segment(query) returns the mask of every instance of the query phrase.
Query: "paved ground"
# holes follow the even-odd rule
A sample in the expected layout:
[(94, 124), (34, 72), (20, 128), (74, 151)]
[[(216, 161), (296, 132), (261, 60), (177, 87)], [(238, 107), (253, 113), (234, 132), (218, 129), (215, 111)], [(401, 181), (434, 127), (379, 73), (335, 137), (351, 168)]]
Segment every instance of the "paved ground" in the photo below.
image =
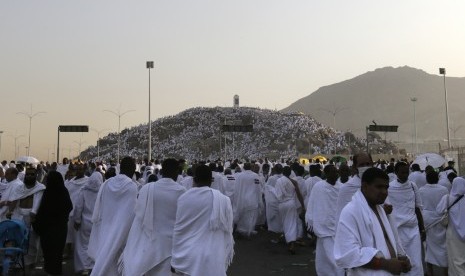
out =
[(291, 255), (287, 250), (287, 246), (282, 242), (276, 244), (269, 242), (273, 238), (267, 231), (261, 231), (255, 236), (251, 240), (237, 239), (235, 246), (235, 255), (234, 260), (228, 271), (228, 275), (233, 276), (249, 275), (260, 276), (279, 276), (283, 275), (287, 276), (302, 275), (311, 276), (316, 274), (314, 266), (314, 251), (315, 247), (308, 245), (309, 241), (306, 241), (307, 245), (303, 247), (297, 247), (296, 255)]
[[(287, 247), (284, 242), (274, 243), (270, 242), (274, 237), (265, 231), (260, 231), (257, 235), (253, 236), (250, 240), (244, 239), (236, 239), (235, 244), (235, 254), (233, 262), (228, 271), (228, 276), (245, 276), (249, 275), (258, 276), (293, 276), (302, 275), (311, 276), (316, 275), (314, 268), (314, 246), (310, 246), (308, 240), (306, 246), (297, 246), (296, 255), (292, 255), (287, 251)], [(72, 259), (68, 259), (64, 261), (63, 269), (63, 275), (74, 276)], [(26, 275), (37, 276), (47, 275), (42, 270), (42, 265), (40, 264), (34, 269), (26, 271)], [(23, 275), (19, 271), (10, 275)]]

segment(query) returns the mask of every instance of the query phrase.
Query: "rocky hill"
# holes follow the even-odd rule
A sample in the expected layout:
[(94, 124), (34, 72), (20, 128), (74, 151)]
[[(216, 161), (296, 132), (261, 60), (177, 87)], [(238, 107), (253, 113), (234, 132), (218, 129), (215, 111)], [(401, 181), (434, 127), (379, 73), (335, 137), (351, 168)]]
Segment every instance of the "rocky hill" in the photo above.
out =
[[(273, 158), (283, 158), (314, 154), (349, 153), (349, 145), (352, 153), (357, 151), (364, 147), (364, 140), (354, 137), (353, 133), (340, 132), (319, 123), (309, 116), (295, 112), (282, 112), (248, 107), (232, 108), (219, 107), (211, 108), (204, 108), (200, 107), (186, 110), (174, 116), (165, 117), (152, 122), (153, 157), (172, 157), (189, 159), (246, 158), (268, 157)], [(148, 124), (142, 124), (138, 126), (122, 130), (121, 135), (121, 156), (129, 154), (134, 157), (141, 158), (146, 156), (148, 142), (147, 138)], [(100, 139), (100, 158), (108, 160), (116, 158), (117, 142), (117, 133), (112, 133)], [(247, 133), (221, 133), (221, 127), (225, 121), (229, 124), (242, 122), (246, 124), (253, 124), (253, 132)], [(396, 152), (394, 144), (386, 143), (377, 135), (372, 143), (374, 152), (388, 153)], [(85, 150), (81, 155), (85, 159), (97, 159), (97, 149), (95, 145)]]

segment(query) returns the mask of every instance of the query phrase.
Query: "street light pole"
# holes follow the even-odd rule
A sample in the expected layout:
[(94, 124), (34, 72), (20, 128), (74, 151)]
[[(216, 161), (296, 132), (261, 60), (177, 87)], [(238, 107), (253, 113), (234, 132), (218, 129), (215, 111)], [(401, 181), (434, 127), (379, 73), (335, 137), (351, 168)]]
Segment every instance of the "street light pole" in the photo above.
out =
[(445, 68), (439, 68), (439, 73), (443, 75), (443, 79), (445, 98), (446, 117), (447, 132), (448, 146), (449, 150), (451, 147), (450, 130), (449, 123), (448, 104), (447, 96), (446, 81), (446, 72)]
[(150, 83), (151, 85), (150, 69), (153, 69), (154, 67), (154, 62), (152, 61), (147, 61), (146, 64), (146, 68), (148, 69), (149, 73), (149, 92), (148, 111), (148, 159), (150, 163), (151, 157), (151, 151), (152, 153), (151, 144), (152, 142), (151, 135), (151, 92), (150, 87), (151, 89)]
[(415, 153), (418, 154), (418, 150), (417, 135), (416, 118), (416, 103), (418, 99), (415, 97), (409, 99), (413, 102), (414, 124), (414, 137), (415, 149)]
[[(336, 118), (337, 114), (343, 111), (349, 109), (345, 107), (338, 107), (333, 101), (333, 109), (328, 109), (320, 108), (320, 110), (324, 111), (332, 115), (333, 117), (333, 127), (336, 132)], [(334, 146), (334, 153), (336, 156), (337, 152), (337, 144), (335, 141)]]
[(100, 154), (99, 156), (100, 149), (99, 142), (100, 138), (100, 134), (103, 132), (108, 130), (109, 129), (98, 130), (94, 129), (90, 129), (95, 132), (96, 132), (98, 137), (97, 142), (97, 159), (100, 159)]
[(32, 122), (32, 118), (40, 114), (43, 114), (47, 112), (42, 112), (42, 111), (34, 113), (32, 111), (32, 104), (31, 107), (30, 113), (23, 112), (19, 112), (16, 114), (20, 114), (24, 115), (29, 118), (29, 134), (27, 151), (26, 155), (29, 156), (30, 154), (31, 135)]
[(86, 141), (82, 141), (81, 137), (78, 143), (78, 141), (74, 141), (74, 143), (75, 143), (79, 146), (78, 151), (78, 159), (81, 160), (81, 148), (82, 144), (86, 143)]
[(3, 131), (0, 131), (0, 157), (1, 155), (1, 137), (3, 133)]
[(117, 116), (118, 118), (118, 140), (117, 147), (118, 145), (117, 154), (117, 164), (119, 164), (120, 158), (120, 125), (121, 117), (130, 112), (134, 111), (136, 110), (128, 110), (124, 112), (121, 113), (121, 110), (118, 108), (117, 112), (110, 110), (102, 110), (105, 112), (109, 112)]

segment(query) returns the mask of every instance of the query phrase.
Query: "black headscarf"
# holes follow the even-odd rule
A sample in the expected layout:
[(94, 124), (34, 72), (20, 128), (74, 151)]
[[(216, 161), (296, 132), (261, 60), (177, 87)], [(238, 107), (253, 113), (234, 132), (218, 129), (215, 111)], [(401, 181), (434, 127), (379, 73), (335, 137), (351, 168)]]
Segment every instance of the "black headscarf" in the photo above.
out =
[(73, 208), (69, 193), (67, 189), (64, 185), (64, 181), (62, 176), (59, 172), (51, 171), (47, 176), (47, 185), (43, 195), (41, 203), (36, 217), (36, 221), (34, 225), (35, 230), (38, 232), (45, 227), (66, 223), (68, 220), (69, 214)]

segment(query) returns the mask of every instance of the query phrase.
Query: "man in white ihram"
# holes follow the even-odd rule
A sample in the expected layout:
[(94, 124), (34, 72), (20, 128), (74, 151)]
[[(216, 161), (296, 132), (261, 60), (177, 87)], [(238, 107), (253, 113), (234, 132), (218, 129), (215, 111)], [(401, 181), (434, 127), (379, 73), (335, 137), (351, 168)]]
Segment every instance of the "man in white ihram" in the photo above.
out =
[(361, 177), (365, 171), (373, 166), (373, 162), (371, 156), (365, 153), (359, 153), (353, 157), (353, 167), (357, 170), (357, 174), (356, 174), (346, 183), (340, 187), (339, 194), (337, 200), (337, 211), (336, 220), (337, 222), (340, 213), (347, 203), (348, 203), (352, 200), (352, 196), (360, 189), (361, 185)]
[(210, 168), (204, 165), (200, 165), (195, 172), (194, 183), (194, 187), (183, 194), (178, 200), (176, 219), (173, 235), (173, 243), (171, 264), (172, 270), (177, 275), (202, 276), (226, 276), (226, 271), (232, 260), (234, 253), (234, 241), (232, 236), (233, 226), (233, 216), (231, 204), (229, 198), (218, 191), (210, 188), (212, 180), (212, 174)]
[(348, 203), (341, 212), (336, 233), (334, 247), (334, 255), (336, 263), (339, 267), (346, 269), (347, 276), (379, 276), (398, 275), (402, 272), (408, 272), (411, 268), (410, 263), (403, 250), (397, 235), (395, 224), (388, 218), (382, 205), (387, 197), (389, 184), (389, 179), (388, 175), (378, 168), (369, 168), (362, 176), (362, 185), (360, 190), (355, 193), (351, 202)]
[(315, 261), (315, 266), (317, 274), (322, 276), (324, 275), (333, 276), (344, 275), (344, 271), (335, 264), (333, 251), (337, 220), (336, 219), (336, 207), (335, 203), (337, 199), (339, 188), (337, 184), (338, 174), (337, 168), (333, 165), (328, 165), (323, 169), (327, 180), (323, 180), (315, 184), (309, 199), (306, 215), (306, 221), (308, 226), (315, 234), (318, 237), (316, 246)]
[(236, 217), (234, 219), (237, 225), (236, 231), (245, 236), (248, 237), (253, 233), (259, 214), (259, 205), (261, 198), (261, 189), (259, 176), (251, 170), (251, 163), (244, 163), (244, 171), (236, 175), (236, 183), (235, 198), (237, 209)]
[(126, 242), (131, 225), (135, 215), (134, 211), (137, 197), (137, 186), (132, 180), (136, 167), (135, 160), (129, 157), (121, 159), (120, 174), (103, 183), (98, 193), (92, 218), (93, 225), (89, 242), (88, 254), (95, 262), (91, 275), (99, 276), (110, 275), (118, 275), (118, 260), (122, 253)]
[(396, 225), (399, 236), (402, 246), (410, 260), (412, 267), (411, 271), (406, 275), (423, 275), (422, 251), (422, 239), (424, 242), (426, 235), (421, 211), (422, 207), (422, 203), (418, 189), (415, 183), (408, 180), (409, 170), (409, 164), (402, 162), (398, 162), (395, 166), (395, 172), (397, 176), (397, 180), (390, 182), (388, 193), (387, 202), (392, 205), (392, 211), (391, 216)]
[(163, 161), (162, 168), (162, 172), (163, 178), (155, 182), (147, 184), (140, 190), (136, 205), (135, 217), (130, 230), (127, 243), (123, 253), (123, 275), (134, 276), (162, 276), (171, 274), (171, 263), (172, 240), (174, 225), (176, 218), (177, 204), (178, 198), (187, 190), (175, 181), (178, 176), (178, 172), (179, 164), (177, 160), (169, 158)]

